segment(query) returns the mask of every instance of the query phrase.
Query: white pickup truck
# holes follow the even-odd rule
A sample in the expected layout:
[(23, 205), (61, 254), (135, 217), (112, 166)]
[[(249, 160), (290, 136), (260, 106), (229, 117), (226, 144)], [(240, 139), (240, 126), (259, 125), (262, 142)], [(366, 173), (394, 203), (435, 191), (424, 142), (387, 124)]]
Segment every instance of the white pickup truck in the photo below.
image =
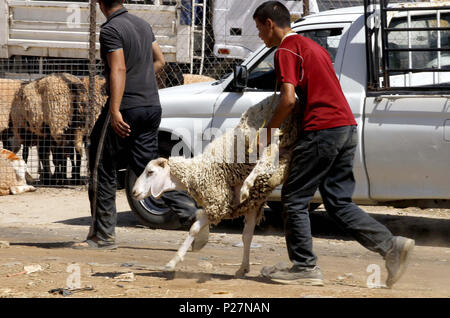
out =
[[(354, 201), (359, 204), (370, 204), (449, 207), (450, 200), (450, 80), (450, 2), (397, 4), (384, 8), (371, 1), (366, 0), (365, 6), (328, 11), (305, 17), (292, 25), (293, 30), (316, 41), (327, 49), (333, 62), (337, 77), (358, 123), (359, 143), (354, 163), (356, 186)], [(273, 56), (276, 49), (262, 47), (235, 68), (234, 74), (230, 74), (219, 81), (162, 89), (160, 95), (163, 111), (160, 136), (162, 151), (168, 154), (178, 138), (194, 153), (208, 142), (204, 132), (213, 127), (223, 130), (235, 126), (245, 110), (273, 93), (275, 84)], [(141, 215), (151, 223), (154, 216), (159, 217), (168, 211), (155, 209), (145, 201), (139, 202)], [(268, 205), (275, 206), (280, 199), (280, 189), (275, 189)], [(320, 202), (320, 194), (316, 195), (315, 202)]]

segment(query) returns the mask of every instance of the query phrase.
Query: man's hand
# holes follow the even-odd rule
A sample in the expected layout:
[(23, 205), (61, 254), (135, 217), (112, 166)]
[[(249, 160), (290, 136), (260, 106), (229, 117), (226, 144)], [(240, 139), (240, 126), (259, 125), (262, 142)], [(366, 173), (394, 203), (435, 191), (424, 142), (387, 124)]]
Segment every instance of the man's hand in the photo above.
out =
[(116, 133), (116, 134), (122, 138), (124, 138), (130, 135), (131, 130), (129, 125), (125, 122), (124, 122), (121, 114), (120, 111), (118, 112), (111, 112), (111, 118), (110, 122), (112, 127)]

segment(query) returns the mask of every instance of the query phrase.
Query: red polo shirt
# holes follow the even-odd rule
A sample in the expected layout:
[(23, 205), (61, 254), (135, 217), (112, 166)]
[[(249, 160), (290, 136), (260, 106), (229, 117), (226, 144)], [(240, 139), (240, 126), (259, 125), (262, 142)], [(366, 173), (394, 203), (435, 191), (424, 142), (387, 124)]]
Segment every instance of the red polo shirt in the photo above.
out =
[(295, 34), (286, 36), (275, 53), (275, 66), (277, 73), (279, 83), (292, 83), (295, 87), (296, 93), (301, 101), (302, 113), (303, 117), (302, 122), (302, 129), (307, 130), (319, 130), (356, 124), (353, 114), (343, 93), (328, 53), (325, 49), (311, 39)]

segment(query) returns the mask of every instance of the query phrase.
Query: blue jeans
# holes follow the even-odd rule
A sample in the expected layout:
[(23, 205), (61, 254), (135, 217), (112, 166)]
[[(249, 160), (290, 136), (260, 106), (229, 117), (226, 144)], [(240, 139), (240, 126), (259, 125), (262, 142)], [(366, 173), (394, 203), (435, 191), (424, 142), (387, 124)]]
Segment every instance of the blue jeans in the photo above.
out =
[(350, 234), (361, 244), (368, 249), (384, 256), (392, 246), (392, 234), (386, 227), (375, 220), (353, 203), (352, 199), (355, 183), (353, 172), (353, 164), (355, 152), (357, 145), (357, 126), (344, 126), (335, 128), (313, 131), (303, 131), (294, 147), (288, 177), (282, 188), (282, 200), (284, 208), (285, 236), (289, 256), (294, 265), (309, 267), (316, 265), (317, 258), (312, 249), (312, 240), (308, 206), (315, 193), (319, 189), (326, 211), (340, 226)]

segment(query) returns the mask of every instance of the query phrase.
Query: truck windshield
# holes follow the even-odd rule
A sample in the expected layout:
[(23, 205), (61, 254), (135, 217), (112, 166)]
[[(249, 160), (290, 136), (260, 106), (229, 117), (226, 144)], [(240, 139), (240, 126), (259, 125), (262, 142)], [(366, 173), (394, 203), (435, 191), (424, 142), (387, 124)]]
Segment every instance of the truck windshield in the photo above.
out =
[[(275, 83), (275, 75), (274, 58), (275, 50), (272, 49), (257, 63), (251, 68), (249, 74), (248, 87), (263, 90), (273, 90)], [(309, 30), (298, 33), (313, 40), (323, 47), (329, 52), (333, 65), (334, 65), (339, 43), (342, 36), (343, 30), (342, 28), (332, 28), (328, 29)]]
[(247, 86), (251, 88), (267, 91), (273, 91), (275, 83), (275, 72), (274, 59), (275, 49), (271, 49), (259, 62), (250, 69), (248, 81)]
[(309, 30), (300, 32), (300, 34), (313, 40), (319, 44), (323, 47), (329, 52), (333, 64), (334, 66), (336, 56), (341, 38), (342, 37), (343, 29), (341, 28), (332, 28), (330, 29)]

